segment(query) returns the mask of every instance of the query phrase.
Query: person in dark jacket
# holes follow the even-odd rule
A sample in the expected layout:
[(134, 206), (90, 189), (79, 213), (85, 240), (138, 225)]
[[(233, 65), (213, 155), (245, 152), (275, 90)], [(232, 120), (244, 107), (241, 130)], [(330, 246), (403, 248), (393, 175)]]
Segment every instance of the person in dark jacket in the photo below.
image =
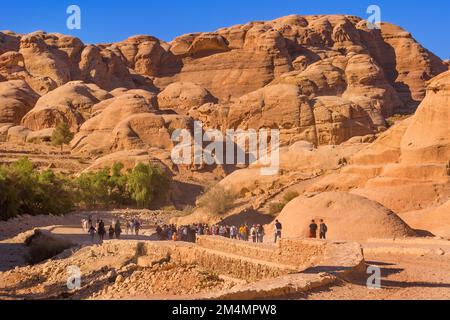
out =
[(313, 239), (317, 238), (317, 234), (318, 226), (315, 221), (316, 220), (312, 220), (312, 221), (309, 227), (310, 231), (310, 238), (314, 238)]
[(320, 239), (326, 240), (326, 236), (328, 229), (327, 225), (325, 224), (323, 219), (321, 219), (320, 222), (320, 228), (319, 226), (320, 232)]
[(106, 234), (105, 224), (104, 224), (103, 220), (100, 220), (98, 227), (98, 231), (97, 232), (101, 243), (103, 242), (105, 234)]

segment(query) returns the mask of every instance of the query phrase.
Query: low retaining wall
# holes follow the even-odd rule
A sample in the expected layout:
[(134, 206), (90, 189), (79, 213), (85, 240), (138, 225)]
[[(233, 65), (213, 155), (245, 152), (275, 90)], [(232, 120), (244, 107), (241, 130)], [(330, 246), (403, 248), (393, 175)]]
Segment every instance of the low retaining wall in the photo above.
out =
[(250, 243), (218, 237), (201, 236), (196, 244), (177, 242), (106, 241), (108, 247), (113, 251), (130, 251), (139, 266), (146, 267), (169, 260), (182, 264), (195, 264), (201, 266), (207, 270), (219, 274), (226, 275), (251, 282), (256, 282), (294, 274), (315, 274), (326, 273), (335, 276), (344, 276), (355, 271), (363, 270), (364, 262), (361, 246), (355, 243), (340, 243), (317, 240), (283, 239), (277, 246), (273, 245), (257, 244)]
[(289, 266), (271, 262), (249, 258), (244, 255), (241, 256), (208, 249), (193, 244), (175, 243), (170, 244), (168, 243), (149, 242), (149, 243), (139, 243), (137, 262), (141, 267), (147, 267), (165, 259), (173, 261), (182, 264), (197, 264), (210, 271), (219, 274), (223, 274), (249, 281), (256, 281), (276, 277), (299, 271)]
[(328, 243), (325, 241), (294, 239), (281, 239), (276, 245), (264, 244), (257, 244), (235, 240), (214, 236), (199, 236), (197, 239), (197, 245), (201, 247), (245, 257), (286, 265), (301, 270), (306, 268), (316, 263), (324, 255)]

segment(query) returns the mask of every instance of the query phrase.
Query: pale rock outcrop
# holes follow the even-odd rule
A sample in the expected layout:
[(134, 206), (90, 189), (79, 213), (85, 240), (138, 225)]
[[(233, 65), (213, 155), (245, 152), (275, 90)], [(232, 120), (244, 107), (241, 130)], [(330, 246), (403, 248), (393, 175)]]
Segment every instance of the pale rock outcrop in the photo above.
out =
[(301, 196), (289, 202), (278, 217), (278, 219), (283, 225), (283, 236), (288, 238), (309, 237), (309, 226), (313, 219), (318, 223), (322, 218), (328, 226), (327, 238), (333, 240), (365, 241), (371, 238), (399, 238), (412, 236), (416, 235), (413, 230), (393, 212), (378, 203), (363, 197), (343, 192), (326, 192), (309, 198)]
[(28, 134), (26, 140), (27, 143), (38, 143), (36, 144), (42, 143), (46, 143), (51, 142), (51, 139), (55, 128), (46, 128), (48, 129), (43, 129), (39, 131), (33, 131)]
[(242, 97), (236, 103), (231, 105), (229, 109), (227, 127), (235, 129), (251, 129), (258, 130), (262, 128), (280, 129), (282, 145), (288, 145), (303, 140), (312, 142), (316, 145), (325, 144), (339, 144), (354, 136), (365, 135), (373, 132), (373, 126), (370, 118), (364, 110), (345, 99), (336, 97), (319, 97), (311, 100), (301, 92), (301, 88), (292, 84), (277, 84), (271, 85)]
[(77, 131), (80, 125), (90, 117), (92, 113), (92, 107), (101, 101), (112, 97), (109, 93), (101, 89), (97, 86), (93, 84), (86, 84), (80, 81), (74, 81), (66, 84), (41, 97), (38, 101), (35, 106), (22, 120), (23, 125), (32, 130), (38, 130), (55, 127), (60, 122), (64, 122), (68, 124), (72, 130)]
[(8, 129), (6, 141), (16, 143), (22, 144), (26, 142), (28, 136), (32, 131), (22, 126), (13, 126)]
[(39, 97), (28, 85), (24, 80), (12, 80), (10, 81), (0, 82), (0, 123), (9, 123), (20, 124), (21, 120), (35, 105)]
[(435, 77), (428, 85), (426, 98), (422, 102), (413, 118), (411, 123), (406, 132), (401, 144), (402, 152), (402, 162), (406, 164), (425, 163), (433, 163), (446, 162), (450, 160), (450, 128), (449, 124), (450, 118), (450, 71)]
[(441, 205), (450, 197), (450, 177), (448, 168), (450, 155), (449, 130), (447, 123), (450, 116), (448, 112), (449, 100), (449, 90), (448, 81), (450, 73), (448, 72), (435, 78), (429, 83), (426, 97), (421, 104), (414, 116), (396, 125), (381, 136), (372, 144), (348, 159), (349, 166), (342, 168), (340, 173), (326, 176), (313, 187), (311, 191), (336, 190), (351, 190), (355, 193), (379, 202), (398, 213), (420, 210)]
[(110, 147), (109, 143), (113, 129), (123, 120), (133, 115), (143, 113), (149, 112), (156, 109), (143, 97), (139, 95), (129, 94), (125, 94), (114, 98), (106, 100), (99, 104), (93, 107), (94, 116), (83, 124), (80, 128), (79, 132), (75, 136), (72, 142), (72, 147), (75, 152), (97, 152), (100, 150), (106, 151)]
[(166, 87), (158, 96), (158, 103), (161, 110), (165, 110), (169, 109), (181, 114), (187, 114), (191, 108), (198, 107), (207, 103), (214, 103), (218, 100), (210, 94), (205, 88), (190, 82), (177, 82)]
[(174, 143), (171, 139), (171, 133), (177, 129), (191, 129), (191, 119), (187, 117), (176, 115), (160, 115), (152, 113), (142, 113), (130, 116), (117, 124), (111, 134), (112, 143), (111, 150), (124, 150), (146, 148), (157, 148), (165, 150), (170, 150), (174, 147)]
[(436, 207), (431, 207), (423, 210), (408, 212), (401, 214), (402, 219), (403, 219), (412, 227), (418, 230), (427, 231), (431, 233), (436, 236), (442, 237), (450, 240), (450, 228), (448, 227), (450, 223), (450, 200), (440, 206)]
[(142, 150), (126, 150), (109, 154), (96, 160), (90, 167), (85, 170), (87, 172), (100, 170), (106, 168), (110, 168), (116, 163), (120, 163), (124, 165), (123, 170), (126, 171), (133, 168), (137, 165), (141, 163), (149, 163), (163, 167), (164, 167), (161, 161), (156, 158), (151, 156), (148, 151)]

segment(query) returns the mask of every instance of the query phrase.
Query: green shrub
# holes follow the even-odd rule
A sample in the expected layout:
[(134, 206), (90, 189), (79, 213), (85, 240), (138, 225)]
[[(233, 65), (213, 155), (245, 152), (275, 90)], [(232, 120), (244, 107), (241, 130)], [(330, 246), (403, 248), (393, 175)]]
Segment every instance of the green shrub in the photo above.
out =
[(75, 135), (70, 131), (70, 127), (65, 123), (59, 123), (53, 132), (51, 139), (51, 141), (52, 145), (61, 147), (61, 152), (63, 151), (63, 147), (64, 145), (68, 145), (71, 141)]
[(0, 167), (0, 219), (5, 220), (20, 214), (29, 214), (33, 215), (48, 214), (58, 215), (63, 214), (71, 210), (74, 204), (70, 183), (62, 177), (55, 174), (51, 171), (46, 171), (40, 172), (34, 169), (33, 165), (27, 158), (23, 158), (8, 166), (4, 166)]
[(153, 202), (161, 202), (166, 201), (170, 185), (166, 174), (162, 168), (149, 164), (144, 164), (140, 163), (133, 170), (128, 173), (127, 180), (127, 188), (132, 199), (136, 201), (137, 205), (141, 207), (148, 207)]
[(122, 173), (124, 166), (120, 163), (115, 163), (111, 169), (107, 168), (94, 172), (83, 173), (78, 177), (64, 177), (50, 170), (42, 171), (36, 170), (31, 162), (25, 157), (12, 164), (0, 166), (0, 219), (5, 220), (21, 214), (42, 215), (50, 214), (57, 215), (68, 213), (77, 205), (84, 208), (102, 207), (107, 208), (113, 205), (129, 205), (135, 201), (140, 207), (147, 207), (151, 204), (155, 205), (167, 200), (170, 185), (169, 180), (164, 170), (150, 164), (140, 164), (127, 173)]
[(231, 191), (232, 190), (227, 189), (220, 185), (216, 185), (206, 192), (206, 193), (199, 197), (198, 202), (198, 206), (208, 211), (213, 214), (222, 214), (226, 212), (232, 208), (238, 196)]

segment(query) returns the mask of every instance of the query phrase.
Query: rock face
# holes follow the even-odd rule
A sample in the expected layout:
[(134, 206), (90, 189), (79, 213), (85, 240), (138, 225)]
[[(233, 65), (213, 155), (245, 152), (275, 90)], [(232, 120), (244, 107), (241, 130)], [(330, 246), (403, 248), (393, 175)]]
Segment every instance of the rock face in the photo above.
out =
[(430, 82), (427, 88), (427, 95), (425, 99), (421, 104), (414, 117), (403, 138), (401, 146), (402, 150), (402, 161), (405, 163), (431, 163), (444, 162), (450, 159), (450, 128), (449, 124), (450, 118), (450, 72), (447, 72), (435, 78)]
[(103, 154), (116, 151), (127, 150), (153, 148), (157, 148), (165, 150), (170, 150), (174, 147), (171, 138), (171, 132), (177, 129), (190, 129), (192, 127), (190, 117), (182, 116), (175, 114), (160, 114), (157, 105), (152, 104), (152, 100), (145, 96), (127, 93), (111, 99), (101, 102), (93, 107), (95, 113), (93, 117), (84, 123), (75, 137), (72, 142), (72, 148), (75, 153), (88, 154)]
[(77, 80), (76, 82), (70, 82), (56, 89), (41, 97), (37, 102), (35, 106), (23, 119), (23, 125), (32, 130), (40, 130), (55, 127), (60, 122), (66, 122), (74, 131), (78, 130), (79, 126), (91, 116), (93, 106), (101, 101), (112, 97), (109, 93), (101, 89), (97, 86), (93, 84), (86, 84)]
[(327, 176), (313, 187), (313, 191), (330, 190), (348, 190), (379, 202), (398, 213), (421, 210), (430, 207), (441, 205), (450, 198), (450, 173), (449, 169), (450, 147), (448, 122), (450, 118), (449, 109), (450, 104), (449, 97), (450, 88), (449, 86), (450, 72), (446, 72), (430, 81), (427, 88), (427, 94), (414, 116), (396, 125), (382, 135), (372, 144), (349, 158), (349, 166), (343, 168), (340, 173)]
[(158, 96), (158, 101), (160, 109), (165, 110), (167, 109), (172, 110), (180, 114), (187, 114), (190, 109), (192, 108), (201, 106), (207, 103), (216, 103), (217, 99), (210, 94), (207, 90), (193, 83), (187, 82), (177, 82), (166, 87)]
[(27, 112), (31, 110), (34, 106), (39, 97), (28, 85), (25, 81), (21, 80), (10, 80), (12, 81), (0, 82), (0, 123), (7, 123), (20, 124), (21, 120)]
[[(19, 123), (35, 131), (53, 127), (59, 121), (67, 121), (75, 131), (87, 120), (110, 103), (106, 93), (86, 101), (86, 94), (68, 89), (73, 81), (83, 81), (86, 86), (96, 86), (117, 96), (133, 89), (144, 89), (151, 104), (165, 113), (175, 113), (203, 121), (208, 128), (241, 128), (256, 129), (267, 126), (282, 130), (282, 143), (289, 144), (304, 140), (320, 145), (341, 143), (353, 137), (376, 133), (387, 128), (385, 119), (396, 113), (413, 112), (425, 93), (426, 81), (448, 69), (448, 65), (418, 44), (409, 33), (394, 25), (384, 24), (381, 30), (368, 30), (365, 20), (353, 16), (341, 15), (325, 15), (303, 16), (294, 15), (264, 22), (252, 22), (210, 32), (183, 35), (168, 43), (151, 36), (138, 35), (117, 43), (88, 46), (72, 36), (39, 32), (23, 35), (7, 32), (0, 33), (0, 81), (23, 80), (36, 92), (43, 96), (32, 111), (22, 120), (23, 114), (5, 117), (5, 121)], [(61, 101), (63, 95), (74, 96), (74, 101)], [(93, 114), (91, 107), (103, 100), (96, 110)], [(29, 108), (14, 108), (28, 111)]]
[(359, 196), (341, 192), (330, 192), (320, 194), (312, 198), (300, 197), (293, 200), (286, 206), (278, 218), (283, 225), (283, 230), (284, 236), (289, 238), (304, 237), (309, 237), (309, 226), (313, 219), (318, 223), (322, 218), (328, 226), (328, 238), (334, 240), (343, 240), (364, 241), (371, 238), (395, 238), (412, 236), (415, 234), (409, 226), (405, 223), (395, 214), (381, 205), (366, 198)]
[(450, 220), (449, 214), (450, 206), (450, 200), (442, 205), (438, 207), (430, 208), (422, 210), (410, 212), (407, 212), (401, 215), (404, 220), (412, 227), (418, 230), (427, 231), (432, 233), (433, 235), (442, 237), (450, 240), (450, 231), (448, 227)]

